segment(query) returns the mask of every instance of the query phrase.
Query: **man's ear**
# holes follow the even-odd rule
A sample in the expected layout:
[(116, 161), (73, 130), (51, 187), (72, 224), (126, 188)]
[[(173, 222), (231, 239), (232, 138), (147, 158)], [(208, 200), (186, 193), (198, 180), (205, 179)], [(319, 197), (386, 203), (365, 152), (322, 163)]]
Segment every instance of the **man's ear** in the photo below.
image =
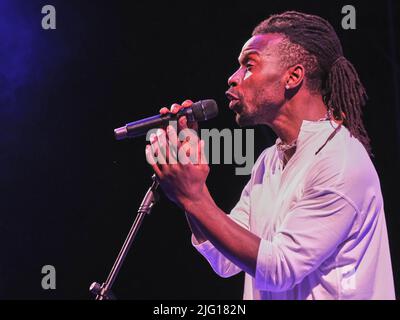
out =
[(302, 82), (304, 78), (305, 74), (305, 70), (303, 66), (304, 65), (298, 64), (294, 66), (289, 68), (287, 72), (286, 88), (289, 89), (294, 89), (298, 87)]

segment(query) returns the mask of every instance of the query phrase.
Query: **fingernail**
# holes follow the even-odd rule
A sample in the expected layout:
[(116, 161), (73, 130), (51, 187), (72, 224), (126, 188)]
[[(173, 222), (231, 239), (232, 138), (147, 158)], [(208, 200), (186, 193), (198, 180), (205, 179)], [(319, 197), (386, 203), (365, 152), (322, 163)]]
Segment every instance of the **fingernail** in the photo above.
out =
[(187, 124), (187, 120), (185, 116), (183, 116), (179, 118), (179, 124), (182, 126), (186, 126)]

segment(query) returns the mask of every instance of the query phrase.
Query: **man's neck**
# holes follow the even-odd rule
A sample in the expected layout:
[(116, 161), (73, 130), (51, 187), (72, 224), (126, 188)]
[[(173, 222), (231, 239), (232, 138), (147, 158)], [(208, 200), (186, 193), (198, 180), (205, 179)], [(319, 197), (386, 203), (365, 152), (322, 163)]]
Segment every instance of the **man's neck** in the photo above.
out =
[(290, 144), (297, 140), (303, 120), (313, 121), (317, 121), (326, 116), (327, 109), (320, 95), (307, 95), (307, 96), (289, 101), (281, 108), (279, 113), (271, 124), (272, 128), (284, 144)]

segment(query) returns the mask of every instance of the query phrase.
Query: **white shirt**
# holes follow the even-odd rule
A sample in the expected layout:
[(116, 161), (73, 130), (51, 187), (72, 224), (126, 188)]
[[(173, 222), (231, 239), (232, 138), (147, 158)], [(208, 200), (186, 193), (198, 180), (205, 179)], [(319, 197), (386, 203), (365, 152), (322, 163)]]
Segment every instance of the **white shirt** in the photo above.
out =
[[(261, 238), (257, 261), (255, 278), (245, 274), (244, 299), (395, 299), (394, 286), (382, 195), (378, 175), (363, 145), (342, 126), (332, 140), (316, 155), (316, 151), (321, 147), (334, 129), (330, 121), (303, 121), (298, 138), (296, 152), (283, 169), (282, 156), (275, 145), (265, 150), (260, 156), (253, 167), (250, 180), (243, 191), (240, 200), (228, 216), (237, 223)], [(223, 277), (229, 277), (243, 271), (223, 256), (209, 241), (198, 244), (192, 235), (192, 244), (208, 261), (216, 273)]]

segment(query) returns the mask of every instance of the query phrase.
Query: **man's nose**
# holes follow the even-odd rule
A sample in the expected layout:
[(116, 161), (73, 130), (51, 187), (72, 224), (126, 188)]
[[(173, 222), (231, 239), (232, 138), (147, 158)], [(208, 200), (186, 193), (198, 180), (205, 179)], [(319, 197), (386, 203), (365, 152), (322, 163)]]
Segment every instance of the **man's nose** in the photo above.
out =
[(241, 70), (237, 70), (236, 72), (229, 77), (228, 82), (228, 86), (233, 87), (237, 86), (238, 85), (240, 80), (239, 75), (239, 71)]

